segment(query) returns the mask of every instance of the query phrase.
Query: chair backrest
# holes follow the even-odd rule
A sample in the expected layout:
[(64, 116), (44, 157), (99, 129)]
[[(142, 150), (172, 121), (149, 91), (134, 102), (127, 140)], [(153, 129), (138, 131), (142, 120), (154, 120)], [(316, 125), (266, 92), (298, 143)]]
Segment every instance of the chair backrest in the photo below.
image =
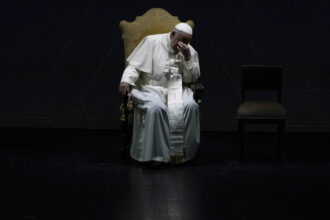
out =
[(278, 65), (243, 65), (241, 71), (241, 101), (244, 102), (245, 100), (245, 90), (278, 90), (278, 101), (281, 102), (282, 77), (282, 66)]
[[(163, 9), (159, 8), (152, 8), (146, 12), (141, 16), (137, 16), (135, 20), (131, 22), (127, 22), (126, 20), (122, 20), (119, 24), (120, 29), (122, 33), (122, 37), (124, 45), (125, 63), (125, 67), (128, 64), (126, 60), (127, 58), (134, 49), (145, 36), (153, 34), (157, 34), (166, 33), (171, 31), (175, 25), (181, 22), (177, 16), (173, 16)], [(190, 20), (184, 22), (188, 24), (194, 29), (194, 22)]]

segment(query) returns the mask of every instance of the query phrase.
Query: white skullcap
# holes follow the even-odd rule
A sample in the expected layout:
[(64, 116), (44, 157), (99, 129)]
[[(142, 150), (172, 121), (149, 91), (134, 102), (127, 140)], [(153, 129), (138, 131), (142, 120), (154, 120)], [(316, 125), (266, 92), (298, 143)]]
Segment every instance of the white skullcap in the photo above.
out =
[(186, 23), (180, 23), (178, 24), (174, 27), (175, 29), (191, 35), (192, 35), (192, 28)]

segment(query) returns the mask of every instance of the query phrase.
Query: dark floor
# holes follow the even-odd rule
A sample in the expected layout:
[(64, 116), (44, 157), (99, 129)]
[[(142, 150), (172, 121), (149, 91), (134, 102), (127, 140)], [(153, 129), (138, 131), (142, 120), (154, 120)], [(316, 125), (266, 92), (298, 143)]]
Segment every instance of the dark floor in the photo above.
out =
[(203, 219), (207, 220), (214, 219), (330, 219), (329, 205), (330, 193), (330, 134), (287, 133), (285, 137), (284, 163), (280, 164), (275, 161), (275, 146), (276, 136), (271, 133), (248, 133), (246, 137), (246, 163), (241, 165), (237, 160), (236, 133), (202, 133), (198, 164), (175, 166), (166, 166), (159, 169), (154, 169), (136, 164), (123, 164), (120, 159), (120, 132), (108, 130), (99, 131), (95, 130), (27, 129), (1, 128), (0, 162), (1, 168), (0, 184), (1, 206), (0, 219), (57, 219), (122, 219), (144, 220), (151, 219)]

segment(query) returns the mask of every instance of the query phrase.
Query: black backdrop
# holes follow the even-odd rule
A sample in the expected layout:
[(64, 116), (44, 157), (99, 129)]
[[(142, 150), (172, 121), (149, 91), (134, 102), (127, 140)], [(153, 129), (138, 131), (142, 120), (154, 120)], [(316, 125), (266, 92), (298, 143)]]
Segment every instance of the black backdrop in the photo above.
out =
[[(201, 109), (202, 131), (236, 131), (236, 109), (240, 102), (240, 67), (244, 64), (283, 64), (283, 103), (287, 109), (287, 131), (322, 132), (330, 132), (330, 0), (265, 0), (171, 1), (132, 1), (88, 0), (90, 1), (59, 0), (11, 1), (1, 2), (0, 15), (1, 38), (0, 63), (0, 127), (19, 127), (99, 128), (120, 129), (118, 85), (124, 68), (122, 39), (118, 25), (122, 19), (131, 21), (154, 6), (163, 8), (183, 21), (190, 19), (196, 22), (192, 44), (199, 53), (202, 76), (200, 80), (206, 88)], [(249, 93), (250, 97), (266, 98), (255, 93)], [(273, 125), (264, 129), (273, 130)], [(269, 97), (275, 97), (270, 92)]]

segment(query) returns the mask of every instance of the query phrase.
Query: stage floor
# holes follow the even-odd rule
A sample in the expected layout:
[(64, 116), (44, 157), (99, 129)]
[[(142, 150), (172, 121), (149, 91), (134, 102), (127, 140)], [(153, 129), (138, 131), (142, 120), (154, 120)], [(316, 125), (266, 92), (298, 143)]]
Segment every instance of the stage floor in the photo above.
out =
[(108, 219), (132, 220), (165, 219), (191, 220), (198, 219), (263, 219), (329, 219), (330, 177), (330, 134), (304, 133), (286, 133), (284, 145), (284, 163), (277, 163), (275, 159), (276, 135), (271, 133), (246, 133), (246, 163), (240, 164), (237, 159), (238, 148), (235, 133), (202, 132), (198, 163), (175, 166), (163, 166), (158, 169), (154, 169), (148, 166), (134, 163), (126, 164), (120, 160), (120, 131), (114, 130), (35, 129), (22, 128), (1, 128), (0, 162), (1, 206), (0, 219), (44, 219), (48, 220), (73, 219), (91, 219), (95, 220)]

